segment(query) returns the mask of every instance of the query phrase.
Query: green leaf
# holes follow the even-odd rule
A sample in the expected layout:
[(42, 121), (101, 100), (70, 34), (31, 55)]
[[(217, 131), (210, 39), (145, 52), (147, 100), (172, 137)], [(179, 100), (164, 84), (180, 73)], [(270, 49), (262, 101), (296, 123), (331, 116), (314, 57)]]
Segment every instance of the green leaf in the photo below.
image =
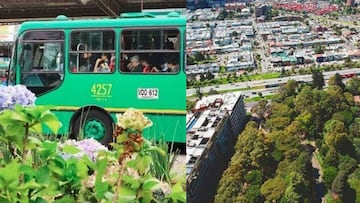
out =
[(0, 123), (0, 136), (5, 136), (5, 131), (2, 125)]
[(138, 180), (133, 177), (126, 175), (124, 175), (121, 177), (123, 182), (127, 184), (133, 189), (138, 190), (141, 184), (139, 180)]
[(30, 131), (40, 135), (41, 133), (42, 135), (42, 124), (40, 123), (36, 123), (32, 125), (30, 129)]
[(55, 151), (57, 148), (57, 142), (48, 141), (44, 141), (43, 143), (42, 141), (42, 148), (52, 151)]
[(69, 195), (64, 195), (63, 197), (59, 198), (56, 200), (55, 199), (55, 203), (76, 203), (75, 199), (74, 199), (73, 195), (67, 194)]
[(57, 174), (61, 176), (65, 175), (64, 174), (64, 171), (66, 167), (66, 163), (64, 159), (63, 158), (59, 156), (54, 156), (56, 157), (52, 158), (48, 165), (51, 172), (52, 170), (52, 172)]
[(43, 123), (50, 128), (50, 129), (53, 133), (57, 134), (58, 131), (62, 125), (62, 124), (57, 118), (54, 114), (49, 111), (47, 114), (43, 115), (43, 117), (41, 119), (42, 123)]
[(96, 180), (95, 183), (95, 194), (98, 199), (103, 199), (105, 197), (105, 193), (108, 191), (109, 185), (108, 183)]
[(12, 119), (14, 121), (19, 121), (25, 123), (32, 123), (32, 118), (27, 115), (29, 114), (24, 113), (24, 109), (22, 108), (15, 109), (17, 108), (14, 109), (16, 110), (10, 111), (9, 117), (10, 115), (10, 119)]
[(150, 165), (152, 161), (152, 160), (151, 156), (147, 155), (145, 155), (137, 154), (136, 158), (128, 161), (126, 162), (126, 166), (136, 169), (140, 175), (142, 175), (146, 173), (149, 169)]
[(119, 190), (119, 197), (117, 201), (120, 203), (130, 202), (135, 200), (136, 199), (136, 195), (137, 191), (135, 190), (133, 190), (125, 186), (121, 186)]
[(34, 179), (31, 179), (31, 180), (25, 183), (21, 184), (20, 185), (17, 189), (20, 190), (38, 189), (42, 188), (42, 186), (40, 184), (36, 183)]
[(88, 168), (85, 162), (81, 159), (76, 162), (77, 172), (77, 176), (81, 177), (82, 179), (86, 179), (84, 178), (88, 177)]
[(108, 191), (107, 192), (106, 191), (104, 195), (105, 199), (110, 200), (112, 200), (114, 196), (114, 194)]
[(176, 183), (173, 187), (171, 192), (168, 196), (176, 202), (178, 202), (176, 201), (186, 202), (186, 192), (183, 190), (181, 182)]
[(62, 152), (69, 154), (75, 155), (76, 154), (80, 152), (82, 150), (80, 150), (76, 147), (72, 145), (65, 145), (62, 150)]
[(2, 179), (3, 180), (5, 184), (9, 184), (13, 182), (17, 182), (19, 181), (19, 177), (20, 175), (19, 171), (21, 164), (16, 162), (18, 161), (15, 159), (3, 168), (0, 168), (0, 179)]
[(96, 163), (96, 171), (97, 171), (95, 179), (95, 193), (97, 198), (99, 199), (103, 199), (104, 197), (105, 192), (108, 191), (109, 184), (107, 183), (102, 182), (102, 177), (104, 176), (106, 169), (107, 160), (105, 159), (98, 159)]
[(81, 160), (89, 167), (91, 167), (89, 168), (95, 170), (96, 166), (96, 164), (89, 158), (90, 157), (86, 155), (81, 158)]
[[(64, 174), (64, 177), (66, 177), (66, 179), (71, 180), (73, 180), (77, 178), (77, 168), (75, 164), (76, 163), (69, 163), (68, 161), (67, 166), (67, 167)], [(67, 161), (71, 160), (71, 158), (67, 160)]]
[(152, 191), (150, 190), (146, 190), (141, 192), (141, 198), (142, 196), (141, 200), (141, 203), (151, 203), (154, 198), (153, 199)]
[(150, 190), (155, 186), (159, 184), (159, 180), (155, 178), (151, 178), (153, 177), (146, 179), (143, 184), (143, 189), (146, 190)]
[(40, 197), (37, 197), (34, 203), (46, 203), (48, 202), (44, 199)]
[(150, 147), (146, 149), (142, 150), (144, 151), (147, 152), (154, 151), (152, 152), (157, 152), (162, 156), (166, 157), (167, 156), (167, 152), (166, 152), (162, 149), (161, 148), (152, 146), (153, 147)]
[(57, 142), (54, 142), (46, 140), (47, 141), (43, 141), (41, 146), (38, 151), (39, 156), (40, 154), (41, 159), (45, 160), (54, 155), (57, 155), (56, 148), (57, 150)]
[(145, 174), (149, 168), (152, 161), (152, 160), (151, 156), (147, 155), (143, 156), (139, 156), (134, 160), (137, 160), (137, 167), (140, 175)]
[(12, 203), (8, 198), (4, 197), (0, 197), (0, 202), (3, 203)]
[(37, 170), (36, 177), (37, 182), (43, 184), (47, 186), (50, 184), (50, 170), (48, 166), (43, 166)]
[(127, 134), (123, 133), (119, 135), (116, 137), (116, 143), (119, 143), (120, 144), (128, 140), (128, 138)]
[(25, 127), (23, 126), (24, 125), (16, 122), (14, 122), (7, 126), (8, 127), (4, 130), (6, 130), (7, 135), (14, 136), (19, 136), (23, 137), (25, 133)]
[(37, 149), (40, 145), (41, 147), (41, 142), (38, 138), (33, 136), (29, 136), (28, 139), (27, 149), (29, 150), (33, 149)]
[(25, 182), (30, 180), (34, 178), (32, 177), (34, 177), (36, 173), (34, 169), (31, 166), (27, 165), (23, 165), (19, 168), (19, 172), (24, 174), (24, 180)]
[(22, 173), (27, 174), (25, 175), (33, 176), (35, 175), (35, 171), (31, 166), (27, 165), (21, 165), (19, 169), (19, 172)]
[(134, 150), (134, 151), (138, 152), (141, 148), (141, 147), (138, 143), (131, 140), (130, 139), (130, 144)]

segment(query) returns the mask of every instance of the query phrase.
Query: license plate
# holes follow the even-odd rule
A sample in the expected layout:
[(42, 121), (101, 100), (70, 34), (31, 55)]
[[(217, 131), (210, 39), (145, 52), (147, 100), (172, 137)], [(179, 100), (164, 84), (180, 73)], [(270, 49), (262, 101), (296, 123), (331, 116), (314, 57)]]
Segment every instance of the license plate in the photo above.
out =
[(159, 97), (159, 92), (158, 88), (138, 88), (137, 91), (137, 98), (140, 99), (158, 99)]

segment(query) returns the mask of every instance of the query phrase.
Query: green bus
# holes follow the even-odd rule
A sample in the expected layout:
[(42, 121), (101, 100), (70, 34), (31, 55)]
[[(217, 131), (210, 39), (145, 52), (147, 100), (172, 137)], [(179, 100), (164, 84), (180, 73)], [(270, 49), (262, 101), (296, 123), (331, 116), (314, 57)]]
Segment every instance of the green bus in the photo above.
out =
[(23, 84), (37, 96), (36, 105), (54, 105), (53, 111), (63, 124), (59, 133), (67, 135), (71, 138), (92, 137), (104, 144), (112, 141), (114, 125), (116, 121), (116, 113), (122, 113), (131, 107), (140, 110), (154, 123), (151, 128), (145, 129), (144, 134), (145, 138), (185, 144), (186, 92), (186, 75), (184, 65), (184, 61), (186, 17), (176, 12), (170, 12), (166, 14), (139, 12), (121, 14), (118, 18), (88, 19), (70, 19), (62, 14), (53, 20), (25, 22), (19, 26), (14, 46), (14, 52), (8, 72), (15, 73), (14, 84)]

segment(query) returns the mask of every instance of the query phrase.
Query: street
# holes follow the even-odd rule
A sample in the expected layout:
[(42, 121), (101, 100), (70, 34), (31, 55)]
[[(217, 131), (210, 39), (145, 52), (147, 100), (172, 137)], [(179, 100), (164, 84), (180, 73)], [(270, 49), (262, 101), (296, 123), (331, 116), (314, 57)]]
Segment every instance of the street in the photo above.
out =
[[(263, 86), (273, 84), (277, 84), (286, 83), (288, 80), (293, 79), (293, 80), (307, 82), (312, 81), (312, 77), (311, 73), (306, 75), (298, 75), (286, 77), (270, 79), (259, 80), (234, 83), (228, 84), (218, 85), (214, 85), (200, 88), (200, 92), (203, 93), (209, 92), (211, 88), (212, 89), (219, 91), (231, 90), (242, 89), (251, 88), (257, 86)], [(360, 69), (355, 68), (357, 69), (351, 69), (332, 71), (327, 72), (323, 72), (324, 78), (326, 80), (327, 80), (332, 76), (337, 73), (341, 74), (341, 75), (345, 74), (356, 73), (356, 74), (360, 73)], [(187, 89), (186, 91), (186, 95), (189, 96), (196, 94), (196, 89), (192, 88), (193, 89)], [(259, 89), (255, 90), (245, 90), (250, 92), (257, 91), (262, 91), (264, 90)], [(243, 89), (242, 92), (246, 92)], [(264, 91), (263, 93), (264, 96)]]

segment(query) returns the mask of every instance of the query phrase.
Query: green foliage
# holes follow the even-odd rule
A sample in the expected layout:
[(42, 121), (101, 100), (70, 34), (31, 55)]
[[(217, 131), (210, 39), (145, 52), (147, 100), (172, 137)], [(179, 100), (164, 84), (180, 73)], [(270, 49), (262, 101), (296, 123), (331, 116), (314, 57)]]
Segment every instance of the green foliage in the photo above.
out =
[(360, 202), (360, 168), (358, 168), (349, 176), (348, 181), (349, 184), (352, 189), (355, 190), (356, 194), (356, 198), (355, 202)]
[(261, 187), (260, 191), (262, 195), (264, 195), (266, 199), (267, 200), (271, 202), (275, 201), (275, 202), (280, 200), (285, 191), (286, 187), (285, 183), (283, 179), (279, 177), (275, 177), (275, 178), (267, 180)]
[(19, 105), (15, 105), (13, 109), (7, 109), (0, 113), (0, 143), (1, 143), (8, 148), (7, 154), (8, 158), (3, 161), (11, 161), (16, 158), (20, 158), (22, 163), (34, 161), (32, 160), (28, 160), (31, 155), (28, 150), (35, 150), (40, 142), (38, 138), (41, 137), (41, 133), (44, 125), (46, 126), (55, 133), (56, 133), (61, 126), (61, 123), (57, 119), (54, 114), (50, 112), (50, 106), (30, 106), (24, 107)]
[(330, 77), (328, 81), (328, 84), (333, 86), (337, 86), (341, 88), (343, 90), (345, 90), (345, 85), (342, 80), (342, 76), (338, 73), (334, 74), (336, 75)]
[(174, 165), (176, 159), (180, 152), (178, 150), (174, 151), (173, 150), (173, 145), (171, 145), (171, 148), (169, 153), (162, 153), (164, 152), (168, 152), (169, 150), (168, 144), (164, 141), (160, 140), (159, 142), (155, 143), (152, 144), (157, 147), (162, 150), (161, 151), (157, 150), (156, 151), (152, 151), (151, 153), (153, 160), (152, 164), (150, 166), (150, 171), (153, 176), (161, 180), (164, 180), (170, 184), (172, 182), (172, 178), (171, 169)]
[(332, 183), (331, 192), (333, 193), (341, 199), (343, 196), (345, 191), (344, 190), (346, 182), (347, 177), (345, 172), (340, 170), (335, 178)]
[(260, 187), (260, 185), (256, 184), (254, 185), (250, 185), (246, 192), (244, 196), (249, 202), (260, 202), (261, 198)]
[(334, 119), (342, 122), (348, 126), (352, 123), (353, 123), (353, 118), (354, 120), (352, 113), (353, 112), (347, 111), (340, 111), (342, 112), (337, 112), (333, 114), (332, 118)]
[(255, 104), (255, 105), (252, 109), (252, 110), (260, 119), (264, 120), (265, 118), (265, 117), (270, 109), (270, 106), (268, 105), (268, 101), (264, 99), (261, 100)]
[(194, 56), (196, 61), (201, 61), (205, 60), (205, 56), (200, 52), (196, 52)]
[[(359, 180), (354, 171), (358, 170), (359, 166), (358, 156), (360, 152), (359, 123), (360, 109), (355, 104), (352, 94), (344, 89), (339, 85), (335, 85), (335, 75), (333, 81), (327, 89), (323, 89), (323, 77), (321, 73), (324, 69), (321, 67), (312, 73), (321, 81), (315, 82), (313, 88), (306, 86), (297, 88), (295, 83), (289, 82), (288, 86), (282, 86), (279, 94), (270, 102), (260, 101), (252, 112), (258, 115), (263, 119), (264, 123), (249, 122), (235, 146), (235, 153), (220, 182), (216, 197), (216, 202), (315, 202), (318, 197), (314, 189), (316, 182), (313, 172), (312, 158), (320, 164), (316, 167), (323, 171), (323, 181), (330, 193), (326, 198), (330, 202), (355, 202), (348, 196), (356, 193), (356, 200), (359, 200)], [(254, 160), (262, 158), (261, 162)], [(354, 89), (358, 88), (353, 83)], [(258, 189), (260, 185), (260, 195)], [(336, 69), (341, 67), (332, 67)]]
[(291, 120), (291, 118), (287, 117), (274, 117), (276, 118), (271, 118), (266, 121), (266, 126), (270, 128), (270, 130), (283, 130), (290, 124)]
[(335, 178), (336, 177), (338, 172), (336, 167), (332, 166), (328, 167), (323, 170), (323, 181), (325, 185), (328, 189), (331, 189), (332, 183)]
[(350, 125), (349, 130), (350, 134), (355, 137), (358, 137), (359, 139), (360, 135), (360, 118), (355, 118), (354, 122)]
[(335, 148), (331, 147), (327, 147), (328, 151), (327, 149), (326, 155), (324, 159), (324, 164), (325, 166), (329, 166), (330, 168), (330, 166), (337, 167), (339, 163), (338, 153)]
[(348, 82), (347, 80), (346, 86), (348, 87), (346, 87), (348, 91), (354, 95), (359, 95), (360, 93), (360, 79), (358, 77), (355, 77), (351, 78)]
[(252, 170), (254, 171), (251, 171), (247, 174), (246, 174), (244, 178), (246, 182), (252, 184), (256, 185), (262, 183), (263, 176), (261, 172), (262, 171), (256, 170)]
[[(257, 199), (260, 197), (253, 195), (259, 194), (258, 187), (262, 182), (263, 177), (261, 173), (266, 173), (267, 167), (272, 168), (273, 162), (269, 153), (269, 146), (266, 144), (264, 135), (258, 131), (258, 125), (254, 122), (249, 122), (237, 141), (235, 148), (237, 152), (233, 157), (229, 165), (228, 169), (225, 170), (219, 184), (217, 193), (215, 197), (215, 202), (238, 202), (240, 197), (245, 195), (247, 198), (241, 198), (241, 201), (248, 201), (251, 199)], [(244, 183), (250, 186), (248, 187), (243, 187)], [(263, 169), (261, 171), (255, 169)], [(248, 173), (245, 171), (252, 171)]]
[(191, 111), (195, 106), (196, 105), (196, 101), (188, 100), (186, 100), (186, 109), (187, 111)]
[(313, 82), (312, 84), (313, 88), (322, 89), (324, 87), (325, 83), (323, 74), (317, 69), (313, 69), (312, 74), (312, 78)]
[[(80, 150), (70, 144), (59, 147), (57, 141), (44, 140), (41, 135), (44, 125), (55, 133), (62, 126), (55, 116), (49, 111), (50, 107), (37, 106), (29, 107), (15, 106), (14, 110), (6, 110), (0, 113), (0, 130), (1, 136), (0, 143), (1, 151), (4, 156), (0, 160), (0, 202), (145, 202), (186, 202), (186, 194), (184, 190), (185, 180), (170, 180), (171, 183), (165, 183), (152, 175), (149, 170), (153, 160), (151, 155), (153, 151), (164, 157), (166, 153), (141, 137), (141, 133), (134, 137), (132, 133), (143, 130), (136, 128), (148, 124), (147, 120), (136, 119), (137, 127), (128, 130), (129, 134), (118, 136), (117, 143), (113, 145), (116, 151), (107, 151), (99, 152), (96, 161), (91, 160), (86, 154), (78, 158), (65, 156), (77, 154)], [(124, 143), (132, 148), (133, 159), (121, 159), (129, 152)], [(126, 123), (130, 126), (136, 126), (131, 123)], [(118, 121), (125, 121), (120, 117)]]
[(280, 98), (285, 99), (287, 97), (296, 96), (297, 92), (298, 85), (296, 81), (297, 80), (288, 80), (285, 84), (280, 86), (280, 88), (279, 92)]

